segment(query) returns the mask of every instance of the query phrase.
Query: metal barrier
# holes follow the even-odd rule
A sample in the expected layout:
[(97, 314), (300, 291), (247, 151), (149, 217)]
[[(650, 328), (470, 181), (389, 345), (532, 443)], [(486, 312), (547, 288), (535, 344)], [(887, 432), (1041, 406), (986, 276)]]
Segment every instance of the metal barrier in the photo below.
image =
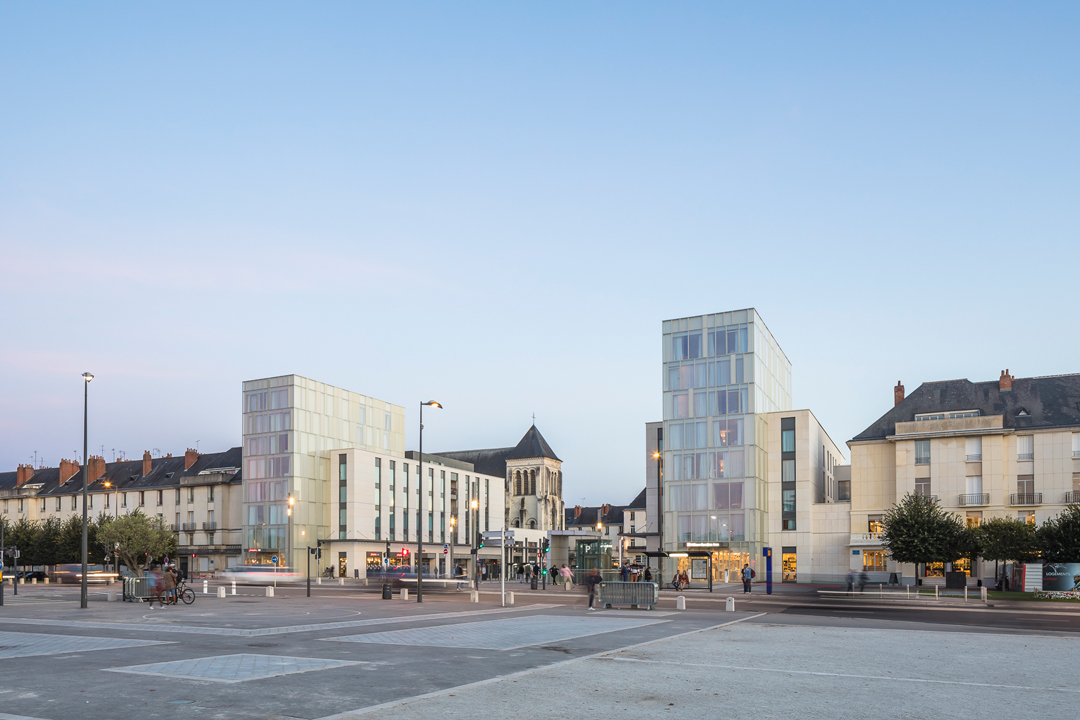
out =
[(659, 588), (656, 583), (640, 582), (602, 581), (598, 586), (598, 599), (601, 606), (608, 607), (615, 605), (628, 605), (635, 608), (643, 606), (649, 609), (658, 602), (659, 594)]
[(138, 602), (150, 599), (153, 595), (153, 587), (150, 582), (151, 578), (147, 577), (137, 577), (129, 576), (123, 578), (123, 600), (126, 601)]

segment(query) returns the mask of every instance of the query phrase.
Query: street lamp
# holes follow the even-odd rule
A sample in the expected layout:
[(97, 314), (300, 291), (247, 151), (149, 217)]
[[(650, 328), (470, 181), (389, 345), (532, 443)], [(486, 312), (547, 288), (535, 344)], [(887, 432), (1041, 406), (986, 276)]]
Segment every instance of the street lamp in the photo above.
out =
[(441, 404), (435, 401), (420, 402), (419, 443), (419, 485), (420, 495), (418, 505), (419, 517), (417, 539), (417, 602), (422, 603), (422, 580), (423, 558), (423, 474), (422, 470), (423, 456), (422, 448), (423, 424), (423, 406), (442, 408)]
[[(662, 454), (658, 451), (654, 451), (653, 456), (657, 463), (657, 505), (658, 511), (657, 515), (658, 541), (657, 551), (662, 552), (664, 543), (662, 529), (663, 514), (662, 497)], [(658, 571), (662, 574), (662, 556), (658, 556)]]
[[(114, 488), (114, 499), (113, 503), (114, 509), (114, 519), (118, 519), (118, 508), (117, 504), (118, 500), (118, 486), (106, 480), (102, 485), (106, 488)], [(113, 556), (114, 554), (114, 572), (118, 574), (118, 557), (114, 547)]]
[(293, 512), (293, 506), (295, 502), (295, 498), (291, 494), (288, 498), (287, 517), (287, 549), (288, 567), (294, 567), (292, 560), (292, 545), (291, 524), (291, 520)]
[[(479, 590), (479, 580), (478, 547), (475, 538), (479, 538), (478, 515), (478, 500), (474, 498), (470, 500), (470, 508), (474, 517), (474, 538), (470, 540), (472, 551), (474, 558), (473, 570), (475, 577), (475, 589)], [(469, 492), (471, 497), (471, 486)]]
[(451, 579), (455, 577), (454, 558), (453, 556), (454, 544), (456, 540), (456, 518), (452, 513), (450, 520), (450, 537), (448, 545), (449, 547), (449, 559), (447, 569)]
[(88, 385), (94, 379), (94, 375), (86, 371), (82, 375), (84, 382), (84, 432), (83, 465), (82, 504), (81, 572), (81, 582), (80, 605), (81, 609), (87, 609), (88, 534), (88, 518), (87, 507), (89, 472), (87, 433), (88, 405)]

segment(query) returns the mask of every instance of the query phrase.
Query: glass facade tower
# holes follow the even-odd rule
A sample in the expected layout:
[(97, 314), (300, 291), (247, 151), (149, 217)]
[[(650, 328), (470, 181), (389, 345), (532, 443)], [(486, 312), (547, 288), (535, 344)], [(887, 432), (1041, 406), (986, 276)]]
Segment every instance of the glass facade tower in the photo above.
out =
[[(404, 408), (293, 374), (243, 382), (243, 528), (245, 563), (269, 563), (276, 554), (281, 565), (304, 568), (303, 548), (316, 541), (339, 537), (340, 483), (337, 460), (331, 458), (331, 450), (356, 448), (404, 459)], [(288, 497), (294, 497), (292, 518), (287, 515)]]
[(749, 309), (670, 320), (663, 322), (663, 517), (663, 549), (673, 551), (698, 546), (713, 549), (716, 572), (738, 568), (760, 555), (761, 548), (767, 541), (767, 412), (791, 410), (791, 365), (755, 309)]

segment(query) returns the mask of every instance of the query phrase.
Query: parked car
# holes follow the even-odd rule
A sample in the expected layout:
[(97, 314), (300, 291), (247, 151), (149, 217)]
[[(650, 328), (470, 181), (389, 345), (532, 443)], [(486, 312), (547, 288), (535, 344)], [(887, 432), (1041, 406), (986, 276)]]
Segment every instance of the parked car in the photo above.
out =
[(302, 573), (296, 572), (288, 567), (281, 567), (270, 565), (239, 565), (226, 570), (224, 574), (224, 580), (247, 584), (269, 585), (275, 583), (294, 583), (304, 581), (305, 577)]
[(36, 570), (38, 571), (19, 571), (16, 576), (20, 579), (24, 579), (28, 582), (35, 580), (41, 582), (45, 580), (47, 576), (44, 571)]

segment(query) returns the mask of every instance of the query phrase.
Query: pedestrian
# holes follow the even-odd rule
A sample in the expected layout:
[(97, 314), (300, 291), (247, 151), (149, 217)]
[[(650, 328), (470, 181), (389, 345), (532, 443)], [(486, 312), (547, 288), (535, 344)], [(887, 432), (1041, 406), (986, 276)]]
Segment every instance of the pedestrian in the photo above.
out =
[(653, 582), (653, 577), (651, 567), (646, 567), (644, 574), (644, 582)]
[(572, 587), (574, 584), (572, 571), (564, 563), (560, 570), (560, 574), (563, 579), (564, 583), (567, 588)]
[(860, 572), (859, 577), (859, 587), (860, 593), (864, 592), (865, 587), (869, 580), (868, 576), (866, 572)]
[(627, 583), (630, 573), (630, 571), (626, 564), (623, 564), (620, 569), (620, 576), (622, 581)]
[(854, 573), (850, 570), (845, 577), (847, 588), (847, 592), (849, 593), (853, 592), (854, 586)]
[(748, 564), (745, 564), (741, 572), (744, 590), (744, 594), (751, 593), (751, 583), (755, 573), (749, 566)]
[(558, 583), (559, 573), (558, 565), (552, 564), (548, 571), (548, 576), (549, 582), (553, 588), (557, 587)]
[(585, 582), (587, 586), (589, 603), (588, 606), (589, 611), (596, 609), (593, 607), (595, 598), (597, 585), (602, 581), (602, 577), (598, 569), (594, 568), (585, 576)]
[(166, 566), (163, 570), (161, 575), (164, 598), (162, 605), (167, 604), (175, 604), (175, 594), (176, 578), (170, 566)]
[(149, 606), (152, 610), (155, 598), (163, 609), (165, 605), (163, 593), (162, 577), (160, 571), (151, 569), (147, 574), (147, 586), (149, 601)]
[(525, 574), (524, 568), (523, 564), (518, 563), (517, 566), (517, 574), (519, 583), (523, 583)]

